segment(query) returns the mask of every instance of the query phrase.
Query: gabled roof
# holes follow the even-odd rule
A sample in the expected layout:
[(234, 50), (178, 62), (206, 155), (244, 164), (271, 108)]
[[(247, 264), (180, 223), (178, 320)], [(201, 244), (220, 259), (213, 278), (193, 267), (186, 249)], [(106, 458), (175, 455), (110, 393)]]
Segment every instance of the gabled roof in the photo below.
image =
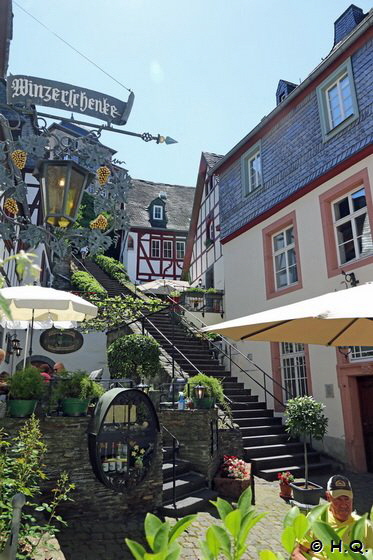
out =
[(165, 198), (167, 218), (167, 230), (188, 231), (190, 225), (191, 211), (195, 190), (191, 187), (158, 183), (135, 179), (131, 179), (133, 188), (128, 191), (126, 208), (130, 223), (130, 228), (151, 228), (149, 217), (148, 207), (154, 199), (158, 198), (160, 193), (165, 193), (167, 198)]

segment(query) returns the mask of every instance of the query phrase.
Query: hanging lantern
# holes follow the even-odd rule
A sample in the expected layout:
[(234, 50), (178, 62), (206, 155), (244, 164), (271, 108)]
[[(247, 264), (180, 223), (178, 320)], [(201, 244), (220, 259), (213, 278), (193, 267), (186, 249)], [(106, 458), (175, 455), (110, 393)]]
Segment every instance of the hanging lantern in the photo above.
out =
[(105, 216), (104, 217), (101, 213), (100, 215), (90, 222), (90, 227), (91, 229), (95, 229), (106, 230), (108, 226), (108, 221)]
[(24, 151), (19, 149), (14, 151), (10, 154), (10, 155), (13, 162), (16, 167), (21, 170), (25, 168), (27, 157), (27, 153)]
[(150, 386), (146, 384), (142, 381), (141, 383), (136, 386), (137, 389), (142, 391), (146, 394), (148, 394), (150, 389)]
[(41, 187), (44, 217), (47, 223), (58, 227), (65, 228), (73, 224), (76, 220), (82, 197), (84, 191), (94, 176), (93, 174), (74, 161), (70, 160), (42, 160), (33, 174), (39, 178)]
[(19, 208), (17, 203), (15, 199), (11, 198), (7, 198), (4, 203), (4, 208), (9, 214), (16, 215), (19, 213)]
[(104, 186), (107, 182), (109, 178), (111, 173), (110, 169), (106, 166), (102, 166), (97, 169), (96, 174), (100, 186)]

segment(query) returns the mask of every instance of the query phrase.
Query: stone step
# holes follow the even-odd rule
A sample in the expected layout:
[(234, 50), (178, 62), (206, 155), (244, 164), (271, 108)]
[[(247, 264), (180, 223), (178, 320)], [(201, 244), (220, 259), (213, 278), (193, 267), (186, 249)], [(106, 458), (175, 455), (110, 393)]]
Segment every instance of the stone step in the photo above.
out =
[(236, 385), (241, 385), (239, 384), (230, 384), (233, 386), (226, 386), (226, 383), (223, 384), (225, 394), (230, 395), (235, 395), (240, 396), (251, 395), (251, 390), (240, 387), (236, 387)]
[(229, 393), (225, 392), (226, 396), (228, 396), (233, 402), (238, 403), (246, 403), (257, 402), (258, 400), (258, 396), (256, 395), (232, 395), (228, 392)]
[(255, 435), (247, 436), (243, 436), (243, 444), (244, 448), (253, 446), (266, 445), (270, 445), (287, 442), (289, 441), (289, 435), (285, 433), (278, 434)]
[(206, 488), (205, 489), (195, 492), (189, 496), (183, 497), (176, 501), (176, 510), (172, 503), (165, 504), (160, 508), (160, 512), (163, 516), (172, 517), (180, 517), (194, 513), (203, 511), (210, 505), (209, 500), (216, 500), (218, 493)]
[[(206, 480), (204, 476), (198, 473), (190, 471), (177, 477), (175, 481), (175, 494), (177, 498), (192, 494), (193, 492), (206, 486)], [(164, 482), (162, 487), (163, 493), (163, 503), (166, 503), (172, 500), (173, 492), (173, 480), (169, 480)]]
[(303, 451), (303, 444), (299, 442), (288, 442), (284, 443), (271, 443), (267, 445), (245, 445), (244, 450), (245, 460), (250, 461), (255, 458), (259, 457), (274, 456), (285, 455), (291, 453), (299, 453)]
[(261, 409), (265, 408), (265, 403), (263, 402), (251, 402), (245, 403), (245, 407), (243, 402), (239, 402), (238, 403), (234, 403), (230, 406), (232, 410), (233, 418), (234, 416), (236, 411), (241, 411), (239, 412), (245, 411), (249, 411), (253, 409)]
[(240, 419), (248, 420), (255, 417), (273, 417), (273, 410), (269, 410), (265, 408), (253, 409), (250, 410), (245, 408), (244, 410), (236, 409), (232, 411), (232, 417), (236, 423)]
[(259, 425), (248, 427), (241, 427), (241, 432), (243, 437), (250, 436), (256, 436), (262, 435), (264, 436), (269, 435), (280, 434), (284, 434), (289, 435), (285, 431), (284, 426), (280, 425), (270, 425)]
[[(283, 470), (289, 471), (295, 478), (299, 478), (304, 476), (304, 467), (297, 465), (290, 465), (283, 469), (280, 468), (260, 470), (255, 474), (261, 478), (263, 478), (268, 481), (272, 481), (277, 480), (277, 473)], [(320, 473), (329, 472), (331, 468), (331, 463), (327, 462), (320, 462), (316, 463), (311, 463), (308, 465), (309, 469), (309, 476), (312, 477), (312, 473)]]
[[(173, 478), (173, 468), (172, 457), (171, 457), (163, 462), (162, 469), (163, 481), (166, 481)], [(177, 459), (175, 463), (175, 473), (177, 476), (189, 472), (191, 468), (190, 462)]]
[[(287, 470), (287, 467), (293, 465), (298, 465), (302, 466), (304, 462), (304, 453), (289, 453), (289, 454), (252, 458), (252, 463), (254, 466), (255, 472), (272, 467), (284, 470)], [(320, 462), (320, 454), (315, 451), (308, 451), (308, 458), (309, 462), (314, 464)]]
[[(234, 383), (235, 382), (226, 381), (228, 382), (223, 382), (223, 386), (225, 390), (228, 389), (244, 389), (244, 384), (240, 382)], [(251, 389), (245, 389), (245, 390), (250, 392), (251, 395)]]
[(271, 429), (275, 425), (281, 425), (281, 418), (275, 417), (265, 417), (257, 416), (259, 417), (246, 418), (242, 418), (234, 419), (234, 421), (241, 429), (248, 428), (253, 426), (257, 426), (270, 425)]

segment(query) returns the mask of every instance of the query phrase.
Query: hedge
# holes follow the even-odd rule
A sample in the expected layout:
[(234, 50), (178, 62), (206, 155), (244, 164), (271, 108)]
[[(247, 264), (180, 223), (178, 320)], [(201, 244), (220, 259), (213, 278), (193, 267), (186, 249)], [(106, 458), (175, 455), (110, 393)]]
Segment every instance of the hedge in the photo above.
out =
[(73, 273), (71, 277), (71, 282), (74, 288), (75, 288), (79, 291), (86, 292), (90, 292), (104, 296), (108, 295), (105, 289), (92, 275), (87, 272), (78, 270)]
[(97, 255), (93, 257), (93, 259), (97, 265), (112, 278), (125, 285), (129, 281), (129, 277), (123, 264), (114, 258), (103, 255)]

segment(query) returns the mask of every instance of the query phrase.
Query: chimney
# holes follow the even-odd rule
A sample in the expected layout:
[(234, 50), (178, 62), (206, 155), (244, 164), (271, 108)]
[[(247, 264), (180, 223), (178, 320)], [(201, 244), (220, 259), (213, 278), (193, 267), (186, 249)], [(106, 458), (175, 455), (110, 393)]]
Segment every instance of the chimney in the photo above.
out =
[(352, 4), (351, 4), (339, 18), (335, 21), (334, 26), (334, 46), (342, 40), (364, 19), (365, 15), (362, 10), (362, 9)]
[(279, 80), (278, 86), (276, 92), (276, 105), (278, 105), (294, 90), (297, 86), (298, 85), (284, 80)]

